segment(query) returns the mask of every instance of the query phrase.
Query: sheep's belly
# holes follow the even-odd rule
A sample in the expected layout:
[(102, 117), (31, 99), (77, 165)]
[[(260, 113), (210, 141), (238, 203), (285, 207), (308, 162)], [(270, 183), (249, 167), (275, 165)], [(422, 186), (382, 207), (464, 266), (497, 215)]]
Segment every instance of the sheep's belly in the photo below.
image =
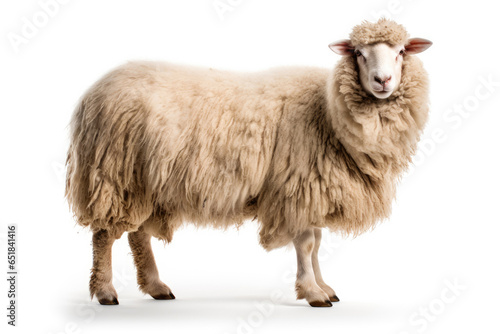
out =
[[(184, 220), (200, 222), (216, 222), (230, 220), (239, 220), (255, 214), (253, 208), (256, 203), (256, 199), (264, 184), (268, 165), (257, 151), (253, 155), (247, 151), (241, 150), (223, 159), (217, 159), (215, 154), (200, 153), (191, 155), (189, 163), (185, 164), (176, 159), (171, 168), (172, 172), (167, 176), (159, 194), (159, 202), (165, 212), (178, 215)], [(176, 168), (178, 163), (189, 167), (182, 169)]]

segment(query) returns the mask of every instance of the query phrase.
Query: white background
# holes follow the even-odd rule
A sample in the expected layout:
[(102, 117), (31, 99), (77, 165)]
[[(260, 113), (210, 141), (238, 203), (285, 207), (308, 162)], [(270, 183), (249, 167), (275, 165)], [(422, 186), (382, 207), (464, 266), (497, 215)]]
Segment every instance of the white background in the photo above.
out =
[[(74, 0), (62, 5), (43, 23), (42, 7), (38, 1), (2, 1), (0, 9), (1, 34), (0, 171), (1, 268), (6, 268), (6, 224), (18, 223), (19, 241), (18, 329), (6, 325), (7, 288), (5, 278), (0, 283), (2, 331), (30, 333), (108, 333), (111, 329), (126, 333), (148, 332), (197, 333), (277, 333), (281, 332), (354, 333), (498, 333), (500, 304), (499, 241), (500, 234), (499, 201), (500, 178), (499, 135), (500, 76), (498, 35), (500, 22), (494, 1), (373, 0), (369, 1), (306, 1), (220, 0), (232, 7), (221, 15), (214, 7), (214, 0), (186, 1), (120, 1)], [(331, 68), (339, 58), (326, 47), (331, 41), (346, 38), (352, 27), (365, 19), (374, 21), (383, 13), (404, 24), (413, 36), (431, 39), (435, 44), (421, 56), (431, 79), (431, 114), (413, 171), (402, 180), (391, 218), (373, 231), (353, 240), (325, 233), (321, 253), (323, 275), (342, 301), (324, 309), (310, 308), (305, 301), (295, 301), (294, 291), (295, 251), (286, 248), (266, 253), (258, 244), (256, 223), (249, 223), (239, 230), (222, 231), (186, 228), (176, 233), (172, 243), (166, 246), (155, 240), (153, 244), (161, 276), (178, 298), (173, 301), (155, 301), (137, 291), (132, 259), (125, 236), (115, 243), (113, 263), (120, 306), (104, 307), (89, 299), (87, 287), (91, 264), (91, 233), (75, 225), (64, 198), (64, 163), (68, 140), (67, 123), (81, 93), (106, 71), (128, 60), (151, 59), (233, 70), (261, 70), (280, 65), (310, 65)], [(26, 20), (39, 22), (39, 30), (15, 48), (8, 37), (21, 36)], [(276, 303), (270, 303), (273, 292), (284, 296)], [(483, 81), (492, 80), (497, 86), (486, 87)]]

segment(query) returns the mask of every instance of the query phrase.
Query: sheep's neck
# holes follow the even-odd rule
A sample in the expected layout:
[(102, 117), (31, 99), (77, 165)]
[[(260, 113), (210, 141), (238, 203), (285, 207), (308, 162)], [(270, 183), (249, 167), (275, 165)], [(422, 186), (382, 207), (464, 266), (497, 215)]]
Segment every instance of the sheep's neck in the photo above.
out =
[(415, 58), (408, 58), (403, 62), (402, 80), (398, 89), (389, 99), (379, 100), (364, 91), (356, 78), (357, 72), (352, 59), (346, 57), (339, 64), (328, 80), (327, 91), (328, 118), (335, 136), (353, 159), (361, 171), (372, 178), (383, 180), (388, 178), (393, 179), (406, 170), (416, 149), (420, 134), (425, 124), (428, 112), (427, 87), (427, 76), (419, 60)]

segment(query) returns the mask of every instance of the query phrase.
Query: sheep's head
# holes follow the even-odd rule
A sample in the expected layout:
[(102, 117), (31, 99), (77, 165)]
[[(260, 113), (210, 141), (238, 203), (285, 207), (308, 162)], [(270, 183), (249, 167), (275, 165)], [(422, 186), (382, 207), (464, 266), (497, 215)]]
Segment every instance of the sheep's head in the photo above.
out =
[(410, 55), (419, 53), (425, 50), (433, 44), (426, 39), (416, 38), (410, 39), (404, 27), (392, 21), (386, 19), (382, 19), (375, 23), (366, 22), (354, 28), (349, 40), (343, 40), (332, 43), (328, 46), (336, 53), (345, 56), (354, 57), (358, 67), (360, 84), (366, 92), (380, 99), (388, 98), (399, 86), (401, 79), (401, 74), (403, 59), (406, 55)]

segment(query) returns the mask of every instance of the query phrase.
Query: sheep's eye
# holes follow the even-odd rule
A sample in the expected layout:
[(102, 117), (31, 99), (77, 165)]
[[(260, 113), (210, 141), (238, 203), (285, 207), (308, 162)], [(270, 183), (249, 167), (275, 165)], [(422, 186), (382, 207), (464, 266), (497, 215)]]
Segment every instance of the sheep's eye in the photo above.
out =
[(355, 55), (358, 57), (362, 55), (362, 54), (359, 50), (355, 50)]
[(401, 51), (400, 49), (399, 55), (404, 55), (405, 54), (405, 50), (403, 48)]

